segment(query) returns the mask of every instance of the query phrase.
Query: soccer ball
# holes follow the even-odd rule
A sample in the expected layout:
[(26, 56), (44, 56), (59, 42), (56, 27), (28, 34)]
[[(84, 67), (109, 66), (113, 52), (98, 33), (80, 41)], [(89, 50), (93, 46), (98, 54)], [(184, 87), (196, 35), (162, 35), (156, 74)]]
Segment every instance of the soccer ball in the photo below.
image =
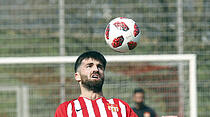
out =
[(130, 50), (132, 50), (137, 46), (140, 39), (140, 30), (138, 25), (131, 19), (124, 17), (119, 17), (114, 19), (113, 19), (107, 26), (105, 30), (105, 39), (107, 44), (114, 50), (118, 52), (126, 52)]

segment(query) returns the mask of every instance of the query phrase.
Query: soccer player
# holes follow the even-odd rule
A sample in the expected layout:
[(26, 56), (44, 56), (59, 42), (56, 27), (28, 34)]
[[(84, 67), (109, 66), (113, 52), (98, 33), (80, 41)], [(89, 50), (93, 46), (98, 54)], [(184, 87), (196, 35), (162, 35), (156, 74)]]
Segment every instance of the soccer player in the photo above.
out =
[(62, 103), (57, 109), (55, 113), (55, 117), (138, 117), (135, 113), (126, 102), (116, 98), (110, 99), (106, 99), (103, 95), (102, 88), (104, 81), (105, 78), (104, 73), (106, 66), (106, 60), (102, 54), (98, 52), (94, 51), (89, 51), (80, 55), (76, 61), (74, 68), (75, 72), (75, 80), (79, 83), (81, 91), (81, 95), (76, 99)]
[(134, 90), (133, 99), (133, 100), (135, 103), (135, 107), (132, 108), (134, 112), (139, 116), (137, 117), (157, 117), (157, 116), (154, 110), (149, 107), (146, 105), (145, 106), (144, 99), (144, 95), (145, 93), (143, 89), (142, 88), (138, 88)]

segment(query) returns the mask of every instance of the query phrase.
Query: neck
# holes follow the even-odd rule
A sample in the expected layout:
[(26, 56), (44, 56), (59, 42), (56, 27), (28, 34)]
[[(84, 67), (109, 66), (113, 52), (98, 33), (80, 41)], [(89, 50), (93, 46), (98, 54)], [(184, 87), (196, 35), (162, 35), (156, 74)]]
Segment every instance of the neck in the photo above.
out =
[(135, 107), (136, 109), (140, 109), (144, 108), (145, 105), (144, 104), (138, 105), (140, 104), (136, 104)]
[(95, 92), (85, 89), (87, 88), (81, 87), (81, 93), (80, 97), (85, 97), (89, 99), (94, 100), (98, 98), (103, 97), (103, 93), (101, 92)]

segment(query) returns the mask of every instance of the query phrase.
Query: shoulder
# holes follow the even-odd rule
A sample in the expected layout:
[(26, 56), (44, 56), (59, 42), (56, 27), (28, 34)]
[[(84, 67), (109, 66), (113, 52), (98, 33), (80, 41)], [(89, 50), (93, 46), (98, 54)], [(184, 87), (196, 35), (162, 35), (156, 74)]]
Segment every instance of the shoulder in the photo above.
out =
[(123, 105), (128, 106), (130, 105), (126, 102), (122, 100), (117, 98), (113, 98), (113, 100), (115, 100), (119, 102), (120, 103), (125, 104)]
[(61, 117), (61, 116), (65, 117), (67, 113), (67, 109), (70, 103), (71, 103), (75, 100), (70, 100), (72, 101), (67, 101), (63, 103), (58, 106), (55, 113), (55, 117)]
[(73, 102), (75, 100), (70, 100), (72, 101), (67, 101), (59, 105), (58, 108), (67, 108), (69, 104)]
[(146, 110), (154, 114), (155, 114), (155, 111), (150, 107), (146, 106)]
[[(126, 103), (126, 102), (120, 99), (116, 98), (112, 98), (112, 100), (124, 103)], [(111, 100), (110, 98), (109, 100)]]
[(151, 107), (147, 106), (144, 107), (148, 110), (153, 110)]

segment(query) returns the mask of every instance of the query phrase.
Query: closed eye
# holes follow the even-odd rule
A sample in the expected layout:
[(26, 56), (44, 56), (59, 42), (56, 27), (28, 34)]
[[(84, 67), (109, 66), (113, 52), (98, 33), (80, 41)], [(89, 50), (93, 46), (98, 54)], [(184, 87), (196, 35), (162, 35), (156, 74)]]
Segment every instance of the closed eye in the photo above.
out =
[(103, 65), (99, 64), (97, 67), (102, 70), (104, 70), (104, 69)]
[(93, 63), (90, 63), (85, 66), (88, 68), (93, 66)]
[[(90, 68), (94, 66), (94, 63), (88, 63), (86, 66), (86, 68)], [(98, 64), (97, 67), (99, 69), (104, 70), (104, 66), (102, 64)]]

